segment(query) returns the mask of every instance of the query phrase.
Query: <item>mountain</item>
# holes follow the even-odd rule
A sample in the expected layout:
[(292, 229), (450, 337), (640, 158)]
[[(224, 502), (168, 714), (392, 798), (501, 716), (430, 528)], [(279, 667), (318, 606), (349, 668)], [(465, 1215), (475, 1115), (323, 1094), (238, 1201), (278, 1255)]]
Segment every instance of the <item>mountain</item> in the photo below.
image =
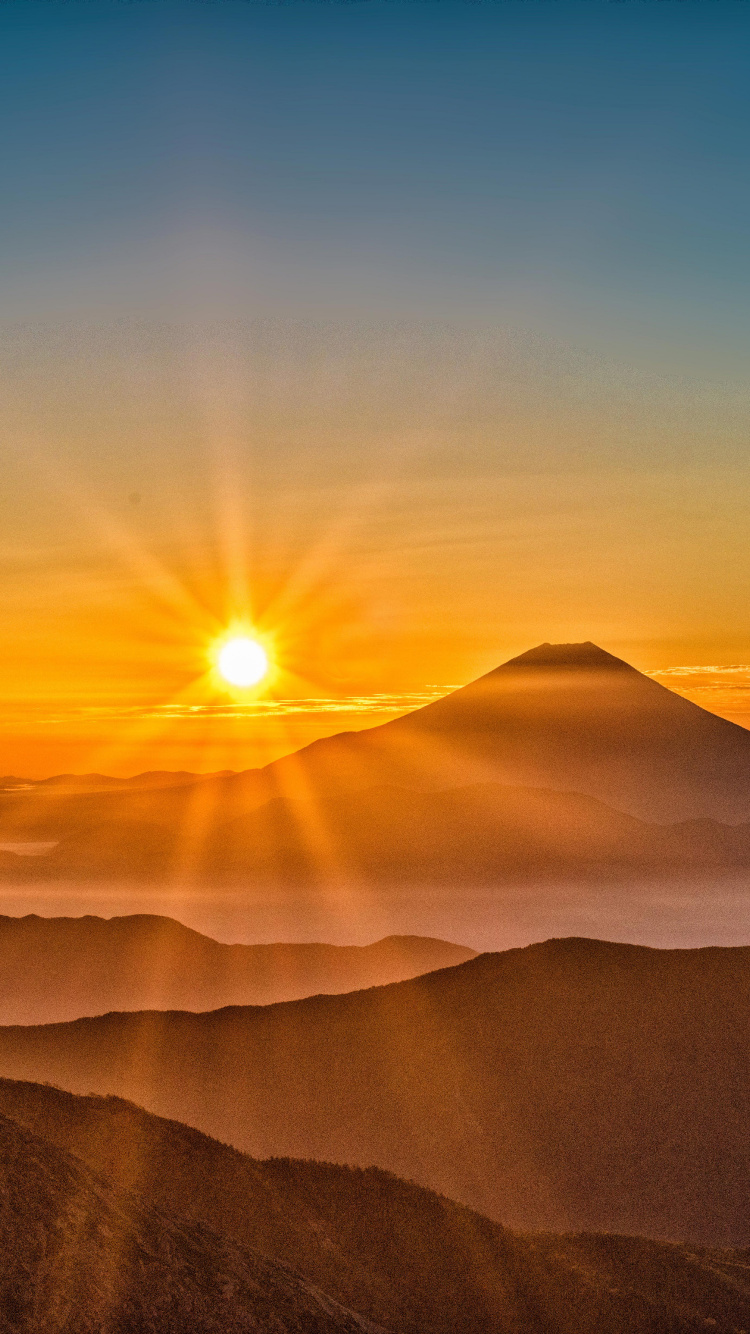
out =
[(0, 1029), (0, 1074), (10, 1078), (53, 1082), (74, 1092), (118, 1093), (165, 1117), (175, 1118), (257, 1156), (291, 1156), (384, 1168), (437, 1190), (512, 1227), (635, 1233), (712, 1245), (746, 1244), (750, 1240), (748, 1108), (750, 1104), (750, 947), (666, 951), (571, 938), (485, 956), (413, 980), (340, 996), (323, 996), (266, 1007), (232, 1008), (197, 1015), (183, 1012), (116, 1014), (51, 1026)]
[(81, 1161), (4, 1117), (0, 1117), (0, 1318), (6, 1334), (135, 1334), (256, 1334), (260, 1330), (284, 1334), (378, 1334), (378, 1326), (343, 1309), (288, 1268), (244, 1249), (205, 1228), (165, 1215), (91, 1172)]
[(41, 1024), (117, 1010), (172, 1009), (207, 1010), (229, 1005), (261, 1005), (322, 993), (340, 993), (407, 978), (475, 958), (474, 950), (425, 937), (393, 936), (367, 946), (337, 946), (322, 944), (226, 945), (217, 942), (167, 917), (144, 915), (120, 917), (44, 918), (31, 915), (22, 918), (0, 917), (0, 1024)]
[[(707, 820), (686, 821), (666, 826), (642, 821), (580, 794), (482, 783), (454, 790), (425, 792), (393, 787), (324, 792), (314, 801), (273, 800), (232, 820), (223, 821), (219, 813), (193, 857), (192, 873), (213, 883), (251, 883), (292, 888), (341, 882), (378, 886), (411, 884), (490, 885), (527, 880), (596, 880), (633, 875), (703, 877), (708, 873), (746, 871), (750, 864), (750, 824), (726, 825)], [(91, 828), (65, 839), (43, 859), (47, 873), (66, 878), (81, 875), (94, 878), (168, 876), (171, 867), (179, 863), (181, 830), (125, 823)], [(31, 880), (38, 878), (40, 858), (24, 857), (24, 869)]]
[(506, 663), (471, 684), (397, 720), (363, 732), (322, 741), (264, 771), (280, 789), (295, 789), (295, 770), (318, 791), (340, 784), (362, 788), (383, 783), (409, 787), (446, 788), (488, 781), (582, 793), (645, 820), (676, 821), (706, 817), (732, 823), (750, 819), (750, 732), (680, 697), (592, 643), (539, 646)]
[[(743, 870), (750, 864), (750, 732), (699, 708), (592, 644), (540, 646), (421, 709), (376, 728), (321, 740), (260, 770), (199, 778), (189, 775), (147, 775), (109, 787), (47, 782), (0, 792), (0, 875), (20, 881), (53, 877), (150, 881), (178, 876), (184, 880), (310, 885), (350, 880), (373, 884), (477, 879), (484, 884), (520, 877), (573, 879), (583, 875), (643, 871), (652, 876)], [(45, 856), (18, 856), (13, 844), (55, 843)]]
[[(390, 787), (324, 792), (313, 801), (275, 799), (228, 820), (217, 810), (199, 845), (184, 857), (182, 825), (117, 820), (83, 822), (41, 857), (15, 851), (13, 844), (0, 845), (0, 867), (14, 880), (37, 881), (41, 877), (143, 880), (169, 877), (182, 862), (182, 875), (217, 884), (258, 884), (274, 888), (322, 887), (337, 883), (383, 887), (397, 885), (497, 885), (508, 882), (631, 879), (635, 873), (652, 878), (691, 878), (747, 871), (750, 866), (750, 823), (728, 825), (705, 819), (664, 825), (640, 820), (581, 794), (485, 783), (447, 791), (427, 791)], [(223, 1003), (253, 1001), (254, 996), (236, 995)]]
[[(122, 1251), (146, 1250), (145, 1281), (134, 1297), (151, 1315), (150, 1330), (176, 1329), (164, 1319), (167, 1296), (190, 1297), (199, 1306), (214, 1279), (216, 1261), (220, 1256), (224, 1288), (213, 1329), (234, 1330), (239, 1285), (262, 1284), (265, 1303), (252, 1307), (261, 1330), (283, 1331), (293, 1303), (303, 1331), (317, 1330), (321, 1305), (332, 1320), (325, 1328), (384, 1329), (390, 1334), (695, 1334), (708, 1328), (729, 1334), (750, 1326), (750, 1287), (747, 1252), (708, 1251), (624, 1236), (516, 1234), (444, 1198), (384, 1172), (293, 1160), (256, 1161), (175, 1122), (164, 1121), (116, 1098), (77, 1097), (38, 1085), (0, 1081), (0, 1164), (7, 1174), (0, 1192), (0, 1233), (9, 1213), (15, 1230), (0, 1248), (0, 1294), (24, 1263), (23, 1284), (16, 1285), (16, 1301), (44, 1297), (56, 1286), (59, 1304), (75, 1311), (75, 1331), (90, 1329), (80, 1308), (80, 1290), (102, 1289)], [(72, 1271), (65, 1266), (65, 1246), (71, 1242), (71, 1218), (81, 1237), (82, 1268)], [(40, 1238), (56, 1237), (53, 1266), (43, 1269), (33, 1263)], [(133, 1296), (126, 1259), (115, 1304)], [(204, 1328), (197, 1322), (176, 1327), (185, 1334)], [(31, 1330), (20, 1321), (2, 1328)]]

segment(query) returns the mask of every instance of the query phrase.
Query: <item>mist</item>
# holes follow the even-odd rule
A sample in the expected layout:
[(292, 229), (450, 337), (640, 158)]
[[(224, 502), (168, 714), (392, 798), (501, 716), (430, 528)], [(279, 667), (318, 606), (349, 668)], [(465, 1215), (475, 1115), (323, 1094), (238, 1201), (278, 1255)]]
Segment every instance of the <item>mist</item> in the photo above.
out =
[(600, 887), (577, 883), (504, 886), (497, 888), (461, 886), (460, 893), (444, 886), (401, 889), (354, 886), (327, 891), (188, 887), (153, 888), (139, 883), (68, 883), (4, 884), (0, 893), (0, 913), (11, 916), (76, 917), (88, 914), (107, 917), (146, 913), (168, 916), (223, 943), (321, 942), (340, 945), (365, 945), (389, 935), (425, 935), (450, 940), (483, 952), (522, 947), (545, 939), (578, 936), (665, 948), (745, 945), (750, 943), (750, 886), (745, 876), (703, 880), (621, 881)]

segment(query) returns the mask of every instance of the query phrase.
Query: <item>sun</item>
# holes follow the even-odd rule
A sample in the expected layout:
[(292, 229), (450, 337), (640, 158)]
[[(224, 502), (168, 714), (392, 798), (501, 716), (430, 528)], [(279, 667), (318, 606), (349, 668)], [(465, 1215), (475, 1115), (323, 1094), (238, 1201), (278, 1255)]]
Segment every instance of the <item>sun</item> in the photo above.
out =
[(258, 684), (266, 675), (269, 669), (269, 660), (266, 651), (258, 641), (244, 636), (230, 639), (224, 643), (218, 654), (217, 665), (220, 675), (230, 684), (236, 687), (248, 687)]

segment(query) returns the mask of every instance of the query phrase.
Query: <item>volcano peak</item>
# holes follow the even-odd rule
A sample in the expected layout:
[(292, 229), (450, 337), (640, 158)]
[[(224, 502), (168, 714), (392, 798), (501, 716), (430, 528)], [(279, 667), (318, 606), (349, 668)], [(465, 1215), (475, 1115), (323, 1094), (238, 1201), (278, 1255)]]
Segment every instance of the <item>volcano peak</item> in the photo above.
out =
[(602, 649), (591, 641), (586, 641), (581, 643), (568, 643), (554, 644), (545, 642), (521, 654), (505, 663), (500, 670), (518, 667), (600, 670), (620, 670), (630, 672), (637, 671), (627, 663)]

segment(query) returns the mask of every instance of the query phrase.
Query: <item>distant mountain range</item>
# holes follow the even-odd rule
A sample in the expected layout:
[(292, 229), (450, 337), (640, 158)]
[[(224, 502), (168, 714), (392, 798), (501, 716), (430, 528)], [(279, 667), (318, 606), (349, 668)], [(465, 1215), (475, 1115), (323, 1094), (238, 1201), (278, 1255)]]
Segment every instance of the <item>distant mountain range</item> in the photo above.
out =
[(0, 1073), (12, 1078), (50, 1082), (79, 1093), (97, 1092), (129, 1097), (157, 1114), (178, 1119), (256, 1156), (291, 1156), (385, 1168), (438, 1190), (512, 1227), (637, 1233), (715, 1246), (750, 1242), (750, 1138), (747, 1133), (750, 1102), (750, 947), (665, 951), (572, 938), (486, 956), (412, 980), (375, 989), (256, 1008), (229, 1008), (206, 1014), (168, 1013), (116, 1014), (64, 1024), (0, 1029)]
[(44, 1086), (0, 1080), (0, 1303), (3, 1330), (17, 1334), (243, 1334), (538, 1334), (732, 1334), (750, 1327), (748, 1252), (709, 1250), (615, 1235), (518, 1235), (432, 1192), (383, 1172), (294, 1160), (257, 1161), (175, 1122), (160, 1119), (116, 1098), (77, 1097)]
[(177, 876), (183, 880), (292, 886), (348, 882), (374, 884), (495, 883), (520, 879), (711, 874), (750, 868), (750, 732), (679, 697), (592, 644), (541, 646), (505, 664), (474, 683), (397, 720), (366, 731), (327, 738), (260, 770), (198, 778), (189, 774), (148, 774), (126, 782), (92, 775), (25, 785), (8, 781), (0, 795), (0, 874), (18, 881), (43, 878), (151, 881)]
[(273, 800), (228, 821), (218, 811), (200, 846), (183, 857), (183, 826), (123, 820), (92, 824), (66, 837), (43, 858), (0, 853), (0, 866), (12, 879), (71, 878), (144, 880), (166, 878), (182, 863), (185, 877), (223, 884), (256, 884), (288, 888), (342, 883), (380, 885), (431, 884), (495, 884), (506, 881), (622, 878), (638, 873), (648, 876), (691, 876), (750, 870), (750, 822), (734, 826), (704, 819), (665, 825), (647, 823), (580, 794), (482, 784), (444, 791), (426, 792), (394, 787), (323, 793), (314, 801)]
[(164, 788), (191, 784), (209, 779), (233, 776), (235, 771), (223, 770), (210, 775), (184, 771), (155, 770), (143, 772), (132, 777), (120, 778), (93, 772), (84, 774), (67, 773), (40, 779), (32, 779), (11, 775), (0, 776), (0, 791), (28, 790), (55, 788), (69, 791)]
[(427, 790), (452, 788), (489, 782), (586, 794), (644, 820), (664, 822), (705, 818), (733, 822), (750, 820), (750, 732), (680, 697), (592, 643), (539, 646), (502, 665), (471, 684), (401, 718), (372, 729), (323, 740), (252, 775), (237, 776), (265, 798), (324, 791), (394, 785)]
[(219, 943), (167, 917), (145, 915), (118, 917), (46, 918), (30, 915), (22, 918), (0, 917), (0, 1024), (43, 1024), (116, 1010), (174, 1009), (204, 1011), (230, 1005), (262, 1005), (323, 993), (340, 993), (406, 979), (475, 957), (475, 950), (420, 936), (392, 936), (365, 947), (319, 944), (230, 945)]

